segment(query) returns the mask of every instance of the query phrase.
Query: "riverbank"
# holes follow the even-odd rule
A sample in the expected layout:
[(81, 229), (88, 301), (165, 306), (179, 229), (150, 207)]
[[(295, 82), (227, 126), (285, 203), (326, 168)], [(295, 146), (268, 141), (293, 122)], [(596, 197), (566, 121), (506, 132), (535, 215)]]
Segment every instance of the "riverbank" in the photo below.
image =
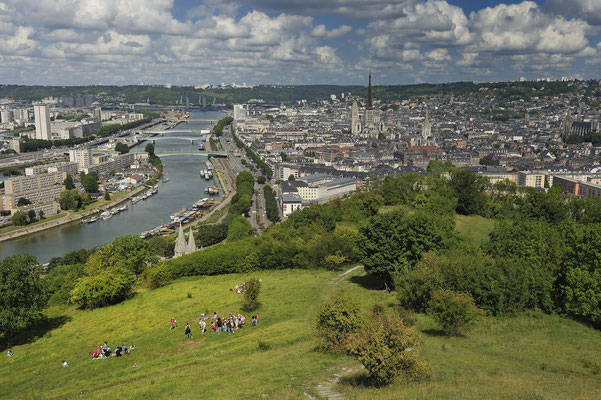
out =
[(0, 243), (32, 234), (55, 228), (64, 225), (74, 222), (79, 221), (84, 218), (100, 213), (115, 206), (122, 204), (141, 192), (148, 189), (145, 185), (141, 185), (125, 195), (117, 199), (108, 202), (91, 210), (67, 215), (58, 219), (31, 226), (25, 226), (21, 229), (0, 234)]

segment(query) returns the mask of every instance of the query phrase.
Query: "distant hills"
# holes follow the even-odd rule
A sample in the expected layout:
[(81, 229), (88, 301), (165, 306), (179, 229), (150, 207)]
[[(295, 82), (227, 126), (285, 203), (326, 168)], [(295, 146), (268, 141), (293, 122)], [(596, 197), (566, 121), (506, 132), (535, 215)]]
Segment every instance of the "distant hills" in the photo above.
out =
[[(177, 104), (181, 99), (184, 104), (187, 95), (191, 105), (199, 105), (199, 96), (206, 96), (206, 105), (211, 105), (214, 99), (219, 104), (245, 103), (253, 99), (259, 99), (269, 103), (292, 102), (302, 100), (312, 101), (329, 99), (332, 93), (339, 97), (341, 93), (367, 96), (367, 87), (356, 85), (298, 85), (292, 86), (262, 85), (251, 88), (199, 89), (189, 86), (174, 86), (170, 88), (162, 86), (141, 86), (137, 85), (119, 86), (44, 86), (0, 85), (0, 97), (21, 100), (39, 100), (46, 97), (57, 97), (89, 94), (97, 97), (102, 101), (136, 103), (148, 101), (152, 104)], [(599, 81), (529, 82), (506, 82), (484, 83), (462, 82), (430, 84), (374, 86), (374, 98), (384, 101), (399, 100), (422, 96), (461, 95), (483, 93), (491, 89), (500, 99), (541, 97), (558, 95), (563, 93), (581, 90), (588, 93), (599, 91)]]

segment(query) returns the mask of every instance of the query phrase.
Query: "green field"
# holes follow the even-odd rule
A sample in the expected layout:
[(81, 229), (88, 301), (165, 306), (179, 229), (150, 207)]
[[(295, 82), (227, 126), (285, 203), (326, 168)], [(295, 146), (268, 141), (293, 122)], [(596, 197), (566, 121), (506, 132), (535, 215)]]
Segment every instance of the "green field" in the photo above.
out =
[[(322, 271), (265, 271), (260, 273), (263, 285), (259, 326), (248, 326), (232, 335), (200, 334), (196, 318), (201, 312), (225, 314), (239, 311), (240, 297), (228, 289), (247, 279), (248, 275), (185, 278), (154, 291), (143, 290), (131, 299), (115, 306), (91, 311), (79, 311), (71, 309), (50, 309), (49, 313), (55, 326), (36, 339), (13, 347), (14, 357), (0, 357), (0, 398), (145, 398), (250, 398), (295, 399), (306, 398), (304, 392), (319, 399), (316, 386), (348, 367), (359, 367), (352, 357), (324, 354), (314, 350), (315, 341), (312, 329), (318, 307), (334, 291), (341, 290), (360, 302), (367, 318), (374, 303), (393, 305), (396, 297), (378, 289), (379, 283), (363, 276), (360, 270), (340, 279), (339, 273)], [(362, 386), (361, 372), (343, 378), (334, 388), (350, 399), (444, 398), (453, 399), (509, 398), (518, 399), (601, 399), (601, 335), (598, 331), (556, 316), (530, 314), (512, 318), (484, 318), (468, 337), (448, 338), (442, 336), (428, 316), (418, 316), (417, 325), (422, 334), (424, 359), (433, 367), (434, 373), (426, 382), (417, 383), (397, 382), (384, 388), (376, 389)], [(106, 339), (112, 345), (135, 343), (137, 349), (129, 356), (91, 361), (87, 354)], [(192, 324), (194, 339), (185, 339), (183, 329), (186, 320)], [(179, 327), (170, 332), (169, 321), (172, 316), (177, 319)], [(266, 343), (271, 349), (259, 350), (259, 341)], [(61, 368), (60, 361), (68, 360), (71, 368)]]

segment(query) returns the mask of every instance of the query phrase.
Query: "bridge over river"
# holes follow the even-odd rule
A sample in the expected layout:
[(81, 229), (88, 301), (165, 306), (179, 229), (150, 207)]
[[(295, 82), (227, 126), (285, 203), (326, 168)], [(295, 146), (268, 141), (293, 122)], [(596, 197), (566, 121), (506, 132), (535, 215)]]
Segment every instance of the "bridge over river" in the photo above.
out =
[[(172, 152), (162, 152), (164, 153), (158, 152), (154, 154), (159, 157), (165, 157), (181, 155), (188, 155), (204, 157), (211, 157), (226, 158), (229, 154), (225, 151), (200, 151), (196, 152), (178, 151), (174, 151)], [(145, 152), (136, 152), (133, 154), (148, 154)]]

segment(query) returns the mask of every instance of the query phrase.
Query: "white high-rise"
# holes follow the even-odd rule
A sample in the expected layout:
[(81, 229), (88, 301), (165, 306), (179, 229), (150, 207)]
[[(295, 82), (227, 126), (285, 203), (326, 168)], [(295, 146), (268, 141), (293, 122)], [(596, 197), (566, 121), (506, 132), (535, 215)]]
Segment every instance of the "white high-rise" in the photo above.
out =
[(50, 117), (48, 105), (34, 105), (34, 112), (35, 126), (36, 130), (35, 137), (37, 139), (50, 140), (51, 136)]
[(92, 160), (91, 153), (89, 149), (73, 149), (69, 150), (70, 162), (76, 162), (79, 170), (90, 167), (92, 164)]

